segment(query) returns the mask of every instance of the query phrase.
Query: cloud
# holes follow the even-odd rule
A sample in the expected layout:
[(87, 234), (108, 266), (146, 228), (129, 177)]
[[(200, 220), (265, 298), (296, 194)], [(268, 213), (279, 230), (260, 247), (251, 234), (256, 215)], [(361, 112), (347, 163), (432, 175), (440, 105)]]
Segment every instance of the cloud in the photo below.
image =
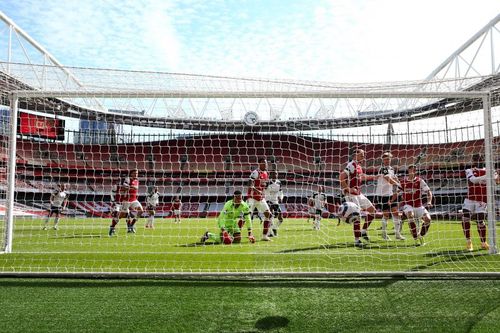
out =
[(469, 1), (454, 1), (450, 0), (413, 2), (390, 0), (368, 1), (277, 1), (273, 2), (261, 1), (136, 1), (120, 2), (65, 0), (6, 0), (1, 9), (66, 65), (77, 66), (215, 74), (221, 75), (284, 78), (342, 82), (386, 81), (424, 78), (448, 56), (499, 12), (500, 6), (497, 1), (479, 0), (471, 7)]

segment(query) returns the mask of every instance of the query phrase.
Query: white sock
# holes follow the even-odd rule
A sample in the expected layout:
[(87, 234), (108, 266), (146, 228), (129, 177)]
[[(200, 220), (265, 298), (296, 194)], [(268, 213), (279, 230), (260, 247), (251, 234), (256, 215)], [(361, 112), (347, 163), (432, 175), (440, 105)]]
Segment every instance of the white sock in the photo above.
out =
[(396, 235), (400, 235), (401, 221), (399, 218), (393, 217), (394, 228), (395, 232)]
[(382, 230), (385, 234), (387, 227), (387, 221), (384, 217), (382, 220)]

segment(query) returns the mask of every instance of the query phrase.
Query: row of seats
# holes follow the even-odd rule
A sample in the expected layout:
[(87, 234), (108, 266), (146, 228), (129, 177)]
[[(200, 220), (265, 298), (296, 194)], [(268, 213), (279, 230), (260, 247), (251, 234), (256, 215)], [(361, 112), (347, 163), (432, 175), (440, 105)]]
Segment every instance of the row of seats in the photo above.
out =
[[(258, 157), (266, 156), (277, 161), (276, 166), (280, 171), (293, 170), (340, 170), (349, 158), (349, 151), (356, 145), (352, 143), (314, 138), (307, 138), (289, 135), (267, 135), (259, 134), (245, 135), (224, 135), (187, 138), (143, 143), (115, 145), (91, 145), (52, 143), (38, 141), (18, 140), (18, 159), (28, 164), (57, 167), (104, 169), (133, 169), (161, 171), (191, 170), (196, 171), (209, 171), (230, 169), (248, 170), (255, 167)], [(456, 165), (469, 162), (470, 156), (481, 151), (483, 147), (482, 139), (458, 143), (425, 145), (391, 145), (390, 149), (395, 157), (394, 164), (403, 167), (417, 162), (426, 167), (441, 165)], [(366, 152), (366, 168), (376, 167), (381, 164), (380, 155), (390, 147), (380, 144), (359, 144)]]
[[(222, 210), (224, 203), (189, 202), (184, 202), (182, 206), (182, 217), (216, 216)], [(109, 218), (113, 209), (112, 205), (108, 202), (96, 201), (73, 201), (69, 204), (74, 208), (82, 212), (89, 216), (102, 217)], [(285, 217), (303, 217), (308, 215), (308, 209), (307, 205), (299, 203), (287, 203), (280, 206)], [(172, 217), (172, 203), (161, 203), (155, 210), (155, 215), (159, 217)], [(332, 204), (327, 206), (325, 212), (333, 213), (337, 211), (338, 206)]]
[[(233, 192), (237, 189), (245, 191), (246, 187), (245, 184), (224, 186), (222, 183), (218, 185), (206, 185), (202, 186), (194, 185), (157, 185), (159, 193), (164, 196), (173, 196), (190, 197), (211, 196), (224, 197), (231, 196)], [(465, 179), (432, 179), (427, 181), (429, 186), (435, 194), (440, 194), (444, 195), (466, 190), (467, 184)], [(112, 193), (113, 186), (100, 184), (90, 185), (79, 183), (67, 183), (67, 192), (71, 194), (108, 195)], [(27, 192), (52, 193), (56, 188), (56, 183), (50, 182), (27, 180), (29, 181), (16, 180), (16, 190)], [(286, 197), (307, 197), (319, 189), (316, 182), (311, 184), (293, 185), (283, 185), (282, 189)], [(370, 196), (375, 195), (376, 191), (376, 186), (372, 181), (363, 186), (363, 192)], [(332, 186), (330, 185), (325, 187), (325, 192), (335, 195), (339, 195), (339, 185)], [(139, 194), (144, 197), (151, 188), (145, 185), (139, 186)], [(6, 188), (7, 184), (6, 179), (0, 179), (0, 188)]]

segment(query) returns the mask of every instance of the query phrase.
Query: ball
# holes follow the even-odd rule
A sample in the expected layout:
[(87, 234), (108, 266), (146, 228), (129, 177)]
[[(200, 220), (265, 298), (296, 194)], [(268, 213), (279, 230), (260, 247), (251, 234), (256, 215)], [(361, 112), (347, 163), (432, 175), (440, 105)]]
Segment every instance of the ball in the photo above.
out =
[(337, 213), (338, 217), (340, 218), (347, 223), (350, 223), (350, 217), (355, 216), (359, 216), (361, 212), (359, 206), (354, 203), (350, 202), (345, 202), (340, 205), (338, 210)]

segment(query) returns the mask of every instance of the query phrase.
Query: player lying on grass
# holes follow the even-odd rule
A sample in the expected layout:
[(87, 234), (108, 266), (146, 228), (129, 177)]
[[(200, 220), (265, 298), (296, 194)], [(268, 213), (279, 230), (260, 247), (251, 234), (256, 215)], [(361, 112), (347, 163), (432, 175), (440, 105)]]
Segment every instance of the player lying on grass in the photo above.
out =
[(218, 220), (218, 226), (220, 229), (220, 234), (211, 233), (207, 231), (201, 238), (201, 243), (205, 243), (209, 239), (215, 242), (221, 242), (225, 244), (240, 243), (241, 241), (241, 229), (246, 222), (248, 233), (248, 238), (251, 243), (255, 243), (255, 238), (252, 233), (252, 225), (250, 217), (250, 210), (248, 204), (243, 201), (241, 191), (236, 190), (232, 199), (226, 202), (223, 209), (219, 215)]

